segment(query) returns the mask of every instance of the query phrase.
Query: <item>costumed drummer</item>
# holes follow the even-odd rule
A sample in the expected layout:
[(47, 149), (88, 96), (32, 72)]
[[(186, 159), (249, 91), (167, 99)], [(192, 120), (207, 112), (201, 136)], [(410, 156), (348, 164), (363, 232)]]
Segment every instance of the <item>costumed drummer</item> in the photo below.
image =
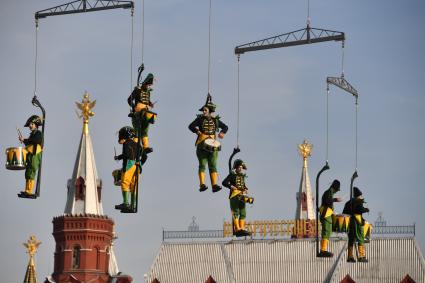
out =
[(330, 188), (323, 193), (321, 207), (319, 208), (320, 216), (320, 221), (322, 226), (321, 235), (322, 236), (320, 248), (320, 252), (317, 257), (333, 257), (333, 253), (329, 252), (328, 249), (329, 239), (332, 233), (332, 220), (335, 215), (333, 211), (334, 208), (333, 205), (334, 202), (341, 202), (341, 198), (333, 196), (340, 190), (340, 183), (338, 180), (334, 180), (331, 185)]
[(34, 115), (30, 116), (23, 127), (29, 127), (31, 132), (28, 138), (26, 139), (19, 135), (19, 141), (25, 144), (26, 157), (26, 161), (25, 178), (26, 179), (25, 190), (18, 194), (23, 197), (33, 196), (33, 190), (35, 182), (35, 178), (40, 166), (40, 162), (42, 157), (42, 134), (38, 127), (42, 124), (42, 120), (38, 115)]
[(217, 184), (218, 175), (217, 170), (218, 151), (220, 150), (220, 146), (208, 146), (207, 140), (215, 142), (216, 138), (216, 133), (219, 132), (218, 137), (222, 139), (229, 128), (221, 121), (219, 116), (213, 115), (217, 106), (212, 102), (212, 98), (210, 94), (208, 94), (206, 102), (207, 103), (198, 110), (204, 113), (196, 116), (198, 117), (189, 125), (189, 130), (198, 135), (195, 143), (196, 147), (196, 153), (199, 163), (198, 173), (200, 185), (199, 190), (201, 192), (207, 190), (208, 188), (205, 183), (205, 174), (207, 163), (209, 168), (210, 178), (213, 192), (217, 192), (221, 190), (221, 186)]
[[(155, 123), (156, 114), (150, 111), (154, 107), (154, 103), (151, 102), (150, 98), (152, 90), (151, 86), (153, 85), (154, 77), (153, 73), (149, 73), (146, 77), (142, 84), (136, 86), (127, 100), (129, 105), (132, 107), (132, 111), (129, 115), (132, 119), (133, 126), (136, 131), (136, 136), (139, 136), (139, 131), (142, 139), (142, 143), (144, 150), (144, 152), (149, 153), (153, 151), (152, 147), (149, 146), (149, 140), (148, 135), (149, 125)], [(139, 69), (139, 75), (143, 70), (143, 64), (140, 71)]]
[[(135, 194), (136, 178), (136, 171), (138, 164), (137, 160), (138, 146), (140, 154), (142, 150), (137, 140), (135, 130), (128, 126), (124, 126), (119, 131), (119, 135), (118, 142), (123, 145), (122, 154), (114, 157), (115, 160), (122, 160), (121, 188), (122, 192), (123, 199), (123, 203), (115, 206), (116, 209), (121, 210), (129, 210), (134, 207), (136, 198)], [(147, 156), (146, 154), (142, 154), (141, 163), (145, 163)], [(131, 191), (131, 207), (129, 201), (129, 197)], [(141, 171), (140, 169), (139, 175)]]
[(356, 242), (358, 246), (358, 262), (368, 262), (366, 255), (364, 242), (365, 242), (364, 232), (365, 220), (362, 215), (364, 213), (369, 212), (369, 209), (363, 205), (365, 203), (364, 198), (361, 191), (357, 187), (353, 187), (353, 199), (345, 203), (343, 211), (344, 214), (350, 214), (350, 219), (348, 233), (348, 253), (347, 262), (356, 262), (354, 255), (354, 246)]
[(246, 164), (240, 159), (235, 160), (233, 165), (233, 169), (227, 177), (223, 180), (222, 185), (230, 189), (229, 197), (230, 201), (230, 206), (232, 214), (233, 225), (234, 235), (238, 237), (242, 236), (246, 236), (250, 235), (250, 232), (246, 230), (245, 226), (246, 210), (246, 202), (252, 203), (254, 198), (247, 197), (246, 194), (248, 190), (245, 183), (246, 174), (243, 171), (247, 169)]

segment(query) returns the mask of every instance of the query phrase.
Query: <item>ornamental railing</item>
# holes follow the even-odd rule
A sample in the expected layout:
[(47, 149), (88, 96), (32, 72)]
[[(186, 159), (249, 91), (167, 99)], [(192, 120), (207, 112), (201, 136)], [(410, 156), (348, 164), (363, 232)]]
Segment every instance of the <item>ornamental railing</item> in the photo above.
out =
[[(250, 238), (259, 239), (312, 238), (316, 236), (315, 225), (315, 220), (267, 220), (263, 221), (258, 220), (247, 222), (246, 227), (251, 234)], [(163, 241), (167, 240), (202, 239), (224, 239), (233, 237), (233, 229), (231, 221), (224, 221), (222, 230), (203, 230), (181, 231), (169, 231), (163, 230), (162, 237)], [(371, 235), (410, 235), (415, 236), (415, 224), (402, 226), (384, 226), (378, 225), (374, 226), (369, 224), (368, 231), (366, 231), (366, 238), (370, 238)], [(346, 232), (342, 232), (334, 235), (341, 235)], [(319, 234), (321, 229), (319, 224)]]

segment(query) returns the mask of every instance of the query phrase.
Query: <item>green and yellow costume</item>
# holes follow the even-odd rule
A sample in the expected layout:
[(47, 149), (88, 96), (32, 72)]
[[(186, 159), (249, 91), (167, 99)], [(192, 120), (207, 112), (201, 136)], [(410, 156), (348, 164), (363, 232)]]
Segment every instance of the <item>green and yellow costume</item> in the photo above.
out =
[(26, 182), (25, 187), (25, 191), (21, 192), (22, 195), (33, 195), (33, 190), (37, 173), (39, 169), (42, 156), (42, 141), (43, 139), (41, 131), (37, 129), (42, 123), (41, 119), (38, 115), (33, 115), (26, 121), (25, 127), (29, 127), (32, 123), (36, 126), (32, 129), (28, 138), (21, 141), (25, 144), (26, 162), (25, 176)]
[(336, 198), (334, 198), (334, 194), (340, 190), (340, 183), (338, 180), (334, 180), (329, 189), (323, 193), (322, 198), (321, 207), (319, 208), (320, 216), (320, 221), (322, 226), (321, 235), (322, 236), (319, 257), (331, 257), (334, 255), (327, 250), (329, 242), (329, 239), (332, 233), (332, 220), (335, 215), (333, 211), (334, 208), (333, 203), (336, 201), (340, 201)]
[(205, 105), (198, 110), (200, 111), (204, 111), (204, 114), (197, 115), (196, 119), (189, 125), (189, 130), (198, 135), (195, 143), (196, 147), (196, 154), (199, 162), (198, 171), (200, 186), (200, 192), (207, 190), (207, 186), (205, 184), (205, 173), (207, 165), (208, 165), (213, 193), (222, 189), (217, 183), (218, 176), (217, 169), (218, 149), (213, 151), (206, 149), (204, 144), (207, 139), (211, 139), (216, 140), (216, 134), (221, 129), (221, 134), (224, 135), (229, 128), (221, 121), (219, 116), (211, 116), (211, 113), (215, 112), (216, 106), (212, 103), (210, 95), (208, 93), (207, 101)]
[(234, 235), (238, 236), (247, 236), (251, 234), (246, 230), (245, 226), (246, 210), (246, 202), (252, 203), (253, 199), (246, 197), (247, 188), (245, 182), (246, 175), (241, 170), (237, 170), (238, 167), (241, 166), (246, 170), (246, 165), (241, 159), (235, 160), (232, 172), (223, 180), (222, 185), (225, 187), (230, 189), (229, 195), (230, 205), (232, 216), (234, 231)]
[(144, 149), (146, 153), (152, 152), (152, 148), (149, 145), (149, 140), (148, 135), (149, 125), (154, 123), (157, 115), (149, 110), (155, 106), (150, 99), (152, 88), (150, 87), (153, 83), (154, 78), (153, 74), (149, 73), (143, 82), (140, 86), (136, 86), (131, 94), (127, 100), (128, 104), (132, 107), (132, 113), (129, 115), (132, 119), (132, 124), (136, 132), (136, 136), (139, 136), (139, 131), (142, 140), (142, 144)]
[(354, 253), (354, 249), (355, 243), (357, 243), (358, 249), (358, 262), (367, 262), (364, 241), (365, 243), (365, 236), (364, 232), (365, 220), (362, 215), (363, 213), (370, 212), (368, 208), (364, 207), (364, 199), (360, 190), (356, 186), (353, 189), (353, 198), (344, 205), (343, 214), (350, 214), (350, 219), (348, 233), (348, 253), (347, 262), (355, 262)]
[[(123, 144), (122, 154), (115, 157), (115, 160), (123, 160), (121, 179), (121, 187), (123, 199), (123, 203), (115, 206), (116, 209), (125, 210), (134, 207), (136, 198), (135, 191), (137, 177), (137, 166), (138, 166), (142, 166), (137, 162), (138, 158), (137, 159), (138, 149), (141, 154), (142, 149), (137, 142), (137, 138), (135, 138), (135, 132), (133, 128), (129, 127), (122, 127), (119, 133), (119, 143)], [(146, 154), (144, 154), (141, 161), (142, 165), (146, 161), (147, 157)], [(129, 196), (131, 193), (131, 207), (129, 201)], [(141, 167), (140, 167), (138, 171), (141, 174)]]

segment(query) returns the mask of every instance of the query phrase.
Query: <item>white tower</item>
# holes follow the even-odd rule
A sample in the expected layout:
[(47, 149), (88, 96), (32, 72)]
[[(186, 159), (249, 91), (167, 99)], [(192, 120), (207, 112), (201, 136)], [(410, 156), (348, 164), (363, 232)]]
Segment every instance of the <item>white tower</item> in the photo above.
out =
[[(68, 191), (67, 200), (64, 213), (67, 215), (89, 215), (104, 216), (101, 200), (102, 180), (98, 178), (92, 142), (88, 126), (90, 117), (94, 116), (94, 113), (91, 109), (96, 105), (96, 100), (91, 101), (86, 91), (81, 103), (76, 102), (77, 107), (81, 110), (80, 118), (83, 118), (83, 127), (78, 150), (74, 167), (72, 178), (68, 180), (67, 185)], [(109, 274), (116, 275), (119, 271), (113, 248), (113, 242), (109, 250)]]
[(313, 144), (309, 144), (306, 139), (304, 142), (298, 145), (298, 150), (300, 154), (303, 158), (303, 165), (300, 183), (299, 190), (296, 196), (297, 204), (295, 219), (297, 220), (301, 219), (310, 220), (315, 219), (315, 216), (313, 204), (313, 198), (311, 190), (310, 177), (309, 179), (307, 160), (310, 155), (311, 157), (312, 145)]

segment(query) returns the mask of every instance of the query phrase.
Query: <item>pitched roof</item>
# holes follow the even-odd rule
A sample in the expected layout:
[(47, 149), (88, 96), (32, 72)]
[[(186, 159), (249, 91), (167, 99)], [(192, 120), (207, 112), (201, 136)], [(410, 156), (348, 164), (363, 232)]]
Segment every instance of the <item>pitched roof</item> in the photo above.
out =
[(346, 262), (346, 250), (343, 250), (342, 260), (337, 265), (334, 273), (330, 282), (333, 283), (339, 283), (348, 273), (355, 282), (367, 282), (373, 283), (377, 282), (400, 283), (408, 274), (415, 282), (425, 282), (425, 264), (423, 256), (414, 238), (383, 238), (370, 241), (372, 242), (366, 245), (366, 256), (370, 262), (366, 263), (359, 263), (355, 264)]
[(297, 282), (301, 283), (316, 282), (340, 282), (348, 273), (355, 282), (400, 282), (408, 274), (417, 282), (425, 282), (425, 267), (422, 254), (417, 246), (414, 238), (387, 238), (373, 239), (365, 248), (370, 261), (369, 263), (346, 264), (346, 238), (333, 238), (330, 243), (330, 250), (336, 255), (332, 258), (316, 258), (315, 241), (311, 239), (291, 240), (244, 240), (213, 242), (173, 243), (163, 243), (147, 277), (147, 283), (157, 278), (161, 283), (174, 282), (196, 283), (203, 282), (211, 275), (217, 282), (242, 283), (246, 282), (269, 283)]

